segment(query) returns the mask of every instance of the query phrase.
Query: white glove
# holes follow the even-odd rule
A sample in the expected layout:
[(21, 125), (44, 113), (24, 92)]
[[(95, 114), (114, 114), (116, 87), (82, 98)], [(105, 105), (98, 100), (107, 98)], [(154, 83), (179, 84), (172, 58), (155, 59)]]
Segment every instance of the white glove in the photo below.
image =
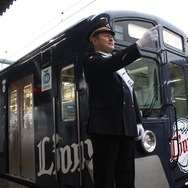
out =
[(137, 124), (137, 127), (138, 137), (135, 138), (136, 141), (141, 140), (143, 137), (144, 133), (144, 129), (142, 125), (143, 124)]
[(140, 39), (137, 41), (136, 42), (139, 48), (142, 49), (147, 46), (153, 42), (154, 42), (158, 40), (158, 31), (157, 31), (160, 26), (161, 25), (156, 25), (156, 26), (151, 28), (145, 32), (141, 38), (142, 39)]

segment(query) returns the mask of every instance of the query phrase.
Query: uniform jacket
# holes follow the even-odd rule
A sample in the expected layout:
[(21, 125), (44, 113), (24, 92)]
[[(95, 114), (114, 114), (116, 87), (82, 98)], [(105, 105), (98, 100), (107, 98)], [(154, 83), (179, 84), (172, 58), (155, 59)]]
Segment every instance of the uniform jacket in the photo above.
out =
[(95, 52), (91, 53), (86, 56), (83, 64), (86, 81), (89, 87), (89, 98), (90, 112), (88, 124), (88, 130), (90, 134), (120, 135), (123, 135), (137, 137), (137, 124), (142, 122), (141, 121), (140, 113), (136, 99), (135, 94), (133, 94), (134, 102), (132, 102), (131, 94), (126, 84), (116, 72), (118, 70), (126, 66), (134, 61), (140, 57), (140, 53), (135, 43), (125, 49), (120, 51), (108, 58), (104, 58), (100, 53)]

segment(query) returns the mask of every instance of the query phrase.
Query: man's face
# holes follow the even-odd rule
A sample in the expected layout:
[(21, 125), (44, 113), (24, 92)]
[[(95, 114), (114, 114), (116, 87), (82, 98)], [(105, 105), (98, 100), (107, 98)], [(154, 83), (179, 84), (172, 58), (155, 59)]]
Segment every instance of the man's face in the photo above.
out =
[(109, 33), (102, 33), (98, 34), (99, 35), (93, 37), (92, 40), (92, 42), (96, 51), (101, 51), (107, 53), (112, 53), (112, 52), (114, 49), (114, 39), (113, 35), (112, 35)]

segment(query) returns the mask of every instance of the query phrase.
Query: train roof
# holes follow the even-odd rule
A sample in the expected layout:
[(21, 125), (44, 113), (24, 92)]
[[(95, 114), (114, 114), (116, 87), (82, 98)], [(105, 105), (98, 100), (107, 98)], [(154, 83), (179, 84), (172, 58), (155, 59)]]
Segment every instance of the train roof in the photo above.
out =
[(116, 19), (126, 18), (135, 19), (146, 20), (154, 22), (157, 24), (159, 24), (162, 26), (167, 27), (179, 34), (180, 34), (186, 38), (188, 38), (188, 37), (184, 32), (174, 25), (163, 19), (159, 17), (149, 14), (140, 12), (123, 10), (107, 10), (105, 11), (104, 11), (95, 15), (91, 15), (81, 20), (65, 30), (59, 33), (55, 36), (39, 46), (29, 53), (27, 54), (5, 69), (9, 69), (9, 67), (11, 67), (20, 62), (24, 62), (27, 61), (39, 53), (41, 53), (50, 47), (56, 44), (64, 38), (74, 33), (74, 32), (80, 25), (84, 24), (87, 31), (88, 27), (85, 26), (93, 22), (99, 17), (105, 16), (112, 21)]
[[(78, 27), (84, 22), (93, 22), (96, 17), (100, 17), (104, 15), (105, 15), (111, 19), (111, 20), (123, 18), (132, 18), (144, 20), (153, 21), (157, 23), (155, 24), (159, 24), (162, 26), (170, 28), (170, 29), (175, 31), (183, 36), (188, 38), (188, 36), (180, 29), (171, 23), (161, 18), (154, 15), (149, 14), (140, 12), (124, 10), (108, 10), (104, 11), (95, 15), (91, 15), (86, 18), (84, 18), (70, 27), (63, 31), (59, 33), (55, 36), (44, 43), (29, 53), (30, 54), (37, 50), (43, 50), (50, 45), (51, 45), (57, 42), (62, 39), (65, 35), (70, 33), (70, 32), (75, 30), (76, 27)], [(18, 60), (19, 61), (24, 59), (26, 58), (23, 58), (28, 56), (28, 54), (27, 55)]]
[(125, 18), (132, 18), (144, 20), (153, 21), (157, 23), (155, 24), (159, 24), (165, 27), (167, 27), (188, 38), (188, 37), (183, 30), (182, 30), (176, 26), (164, 19), (155, 15), (154, 15), (147, 13), (139, 12), (135, 11), (123, 10), (107, 10), (105, 11), (100, 13), (100, 14), (94, 16), (96, 17), (102, 14), (105, 14), (110, 16), (111, 20)]
[(48, 44), (52, 43), (53, 40), (55, 42), (60, 40), (65, 34), (66, 33), (70, 32), (71, 30), (74, 31), (75, 27), (79, 26), (82, 22), (93, 22), (96, 17), (100, 17), (104, 15), (105, 15), (112, 20), (116, 19), (125, 18), (132, 18), (144, 20), (153, 21), (157, 23), (155, 24), (159, 24), (162, 26), (167, 27), (188, 38), (184, 31), (183, 31), (176, 26), (169, 22), (165, 20), (164, 19), (151, 14), (139, 12), (134, 11), (122, 10), (108, 10), (104, 11), (95, 15), (91, 15), (85, 18), (84, 18), (70, 27), (63, 31), (59, 33), (55, 36), (44, 43), (34, 50), (40, 49)]

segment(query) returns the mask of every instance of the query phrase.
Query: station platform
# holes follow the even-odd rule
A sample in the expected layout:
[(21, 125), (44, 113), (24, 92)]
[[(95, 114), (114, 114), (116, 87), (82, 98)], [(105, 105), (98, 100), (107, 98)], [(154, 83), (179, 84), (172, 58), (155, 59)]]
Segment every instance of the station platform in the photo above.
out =
[(5, 179), (4, 179), (0, 177), (0, 188), (29, 188), (29, 187), (22, 185), (19, 184), (9, 180)]

